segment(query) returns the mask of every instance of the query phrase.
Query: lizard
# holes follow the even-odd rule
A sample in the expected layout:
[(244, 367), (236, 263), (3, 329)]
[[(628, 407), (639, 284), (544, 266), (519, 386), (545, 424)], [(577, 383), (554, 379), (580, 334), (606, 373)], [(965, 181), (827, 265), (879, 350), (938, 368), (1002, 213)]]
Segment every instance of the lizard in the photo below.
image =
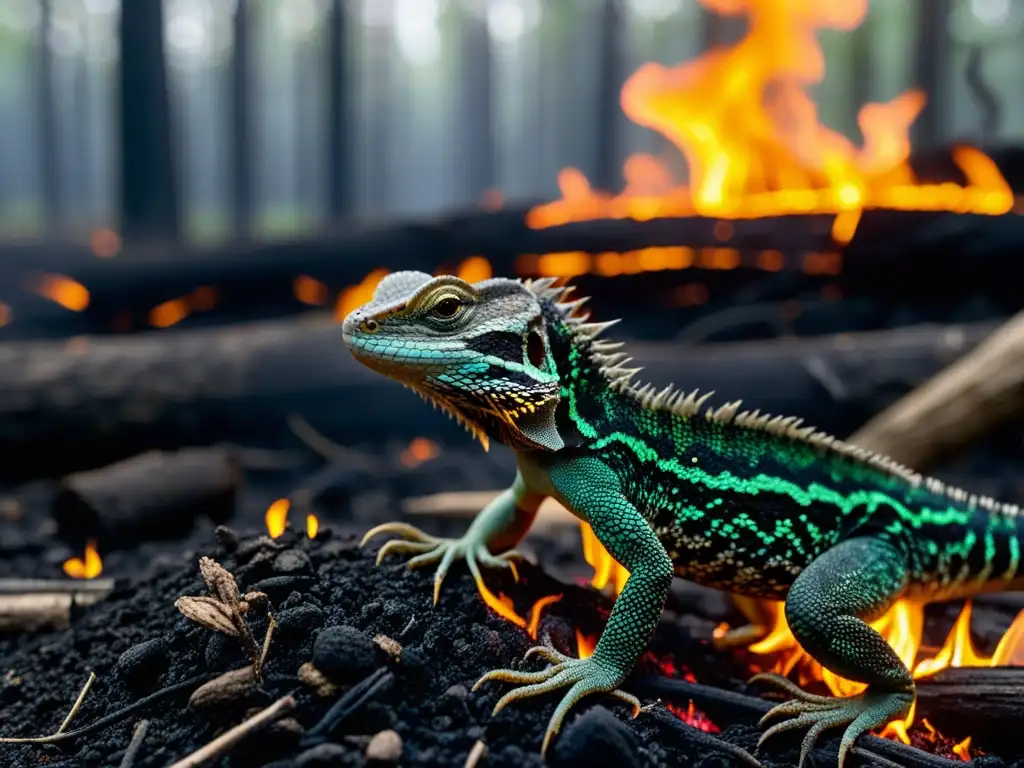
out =
[(605, 692), (630, 705), (634, 718), (641, 709), (638, 698), (620, 689), (655, 631), (673, 578), (678, 577), (747, 598), (781, 600), (792, 633), (808, 655), (839, 676), (867, 685), (857, 696), (835, 697), (810, 694), (783, 676), (763, 672), (750, 679), (774, 684), (790, 696), (765, 714), (758, 749), (775, 733), (806, 728), (800, 755), (801, 767), (825, 730), (844, 726), (837, 758), (841, 768), (857, 737), (909, 713), (916, 697), (915, 683), (906, 665), (871, 624), (901, 598), (922, 603), (963, 598), (984, 592), (1024, 588), (1021, 553), (1024, 525), (1018, 508), (950, 486), (790, 418), (741, 409), (740, 401), (711, 406), (709, 393), (639, 384), (627, 353), (604, 333), (618, 321), (594, 322), (570, 287), (548, 277), (529, 280), (495, 277), (470, 284), (455, 276), (403, 271), (385, 276), (369, 301), (342, 320), (343, 343), (358, 362), (406, 386), (459, 422), (487, 449), (492, 440), (513, 449), (517, 470), (510, 486), (479, 512), (461, 538), (436, 538), (404, 522), (385, 523), (366, 532), (361, 545), (382, 534), (394, 535), (377, 551), (378, 566), (388, 554), (408, 556), (408, 568), (434, 566), (433, 599), (437, 603), (442, 583), (454, 563), (464, 561), (479, 587), (482, 568), (515, 568), (521, 542), (544, 498), (553, 497), (589, 526), (610, 555), (630, 573), (591, 655), (579, 660), (540, 644), (525, 653), (550, 663), (543, 671), (489, 670), (472, 690), (491, 680), (515, 684), (494, 706), (494, 715), (510, 703), (566, 688), (550, 719), (540, 748), (543, 755), (571, 709), (586, 695)]

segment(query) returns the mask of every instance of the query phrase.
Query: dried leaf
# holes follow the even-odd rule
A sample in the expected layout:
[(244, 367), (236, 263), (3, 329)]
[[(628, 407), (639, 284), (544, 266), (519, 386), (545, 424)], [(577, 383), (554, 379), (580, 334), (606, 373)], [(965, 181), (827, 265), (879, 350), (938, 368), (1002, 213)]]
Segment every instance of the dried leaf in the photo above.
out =
[(241, 600), (238, 586), (232, 574), (211, 558), (203, 556), (200, 560), (200, 571), (211, 592), (227, 606), (237, 609)]
[(204, 596), (184, 596), (177, 599), (174, 605), (186, 617), (207, 628), (235, 637), (239, 637), (239, 630), (234, 621), (234, 611), (226, 606), (216, 598)]
[(194, 691), (189, 700), (188, 707), (194, 711), (215, 710), (227, 704), (252, 697), (257, 690), (255, 675), (251, 666), (227, 672), (202, 685)]

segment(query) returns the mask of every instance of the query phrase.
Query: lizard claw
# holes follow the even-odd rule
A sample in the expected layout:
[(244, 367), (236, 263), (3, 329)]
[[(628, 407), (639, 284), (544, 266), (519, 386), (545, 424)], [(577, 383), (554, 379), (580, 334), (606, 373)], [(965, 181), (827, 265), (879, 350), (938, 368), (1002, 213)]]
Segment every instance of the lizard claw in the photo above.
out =
[(769, 721), (781, 716), (788, 716), (787, 720), (777, 723), (766, 730), (759, 739), (758, 752), (768, 738), (783, 732), (808, 726), (808, 730), (802, 742), (798, 768), (802, 768), (821, 734), (828, 729), (845, 725), (838, 756), (838, 768), (843, 768), (845, 760), (858, 737), (897, 718), (905, 717), (914, 703), (914, 693), (910, 691), (879, 690), (870, 688), (859, 694), (844, 698), (816, 695), (805, 692), (791, 681), (781, 676), (767, 673), (753, 676), (749, 682), (761, 681), (771, 683), (790, 694), (795, 698), (775, 706), (762, 717), (759, 726), (763, 726)]
[(571, 686), (556, 708), (546, 730), (541, 749), (541, 756), (545, 754), (550, 744), (559, 731), (569, 710), (586, 695), (593, 693), (608, 693), (631, 707), (633, 718), (641, 712), (640, 701), (634, 696), (617, 688), (625, 676), (611, 666), (602, 664), (593, 657), (578, 659), (566, 656), (546, 646), (535, 646), (527, 652), (526, 657), (539, 656), (554, 663), (552, 667), (536, 672), (525, 672), (508, 669), (492, 670), (481, 677), (473, 686), (473, 692), (486, 682), (495, 681), (514, 683), (522, 686), (507, 693), (499, 699), (492, 712), (492, 717), (512, 702)]
[(465, 560), (479, 591), (483, 594), (487, 592), (479, 569), (480, 565), (495, 568), (507, 568), (511, 570), (514, 578), (519, 581), (515, 561), (524, 557), (519, 551), (512, 550), (495, 555), (490, 552), (485, 542), (470, 534), (458, 539), (450, 539), (434, 537), (407, 523), (394, 522), (379, 525), (366, 532), (359, 546), (365, 546), (370, 539), (379, 534), (393, 534), (402, 538), (387, 541), (378, 552), (376, 560), (378, 566), (388, 554), (413, 555), (407, 563), (407, 568), (414, 569), (437, 564), (434, 578), (433, 601), (437, 605), (442, 584), (451, 566), (460, 558)]

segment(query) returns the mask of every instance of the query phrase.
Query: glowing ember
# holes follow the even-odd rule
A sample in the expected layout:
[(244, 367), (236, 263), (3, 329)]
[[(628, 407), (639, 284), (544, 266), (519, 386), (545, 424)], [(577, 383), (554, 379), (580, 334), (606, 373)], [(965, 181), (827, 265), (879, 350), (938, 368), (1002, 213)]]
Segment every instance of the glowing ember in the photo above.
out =
[(90, 299), (89, 291), (81, 284), (67, 277), (60, 275), (47, 274), (40, 277), (32, 287), (34, 291), (69, 310), (79, 312), (84, 310), (88, 307)]
[(293, 292), (297, 300), (303, 303), (316, 306), (322, 305), (326, 303), (328, 298), (328, 286), (315, 278), (305, 275), (300, 275), (294, 280), (293, 287)]
[(484, 601), (492, 611), (506, 620), (522, 628), (527, 628), (527, 620), (520, 616), (516, 611), (512, 600), (502, 593), (496, 596), (486, 587), (482, 580), (477, 580), (477, 586), (478, 590)]
[(88, 541), (83, 558), (72, 557), (63, 564), (64, 573), (71, 578), (78, 579), (94, 579), (101, 575), (103, 568), (101, 558), (96, 549), (95, 541)]
[(468, 282), (473, 283), (489, 279), (493, 276), (493, 270), (489, 261), (485, 258), (481, 256), (471, 256), (463, 261), (460, 265), (456, 273), (458, 277)]
[(979, 150), (963, 146), (953, 150), (953, 158), (968, 183), (918, 184), (907, 161), (910, 153), (909, 128), (927, 101), (923, 93), (913, 89), (887, 103), (867, 104), (859, 111), (858, 124), (865, 141), (861, 148), (822, 124), (806, 88), (824, 80), (824, 58), (816, 36), (822, 27), (851, 31), (863, 21), (868, 0), (700, 0), (709, 9), (725, 15), (747, 15), (748, 33), (738, 44), (713, 50), (671, 69), (652, 62), (639, 68), (621, 88), (621, 108), (632, 121), (664, 135), (683, 154), (689, 170), (688, 184), (679, 186), (663, 164), (649, 155), (634, 155), (624, 164), (625, 189), (617, 195), (594, 191), (584, 175), (571, 167), (558, 174), (562, 199), (531, 209), (526, 221), (533, 229), (598, 218), (648, 219), (663, 216), (700, 215), (731, 219), (798, 213), (836, 214), (832, 237), (841, 245), (853, 237), (863, 209), (878, 208), (955, 211), (997, 215), (1013, 210), (1014, 196), (993, 162)]
[(281, 498), (273, 502), (268, 508), (265, 514), (265, 523), (270, 537), (274, 539), (279, 537), (284, 533), (286, 526), (288, 513), (290, 509), (290, 500), (286, 498)]
[(313, 514), (308, 514), (306, 518), (306, 531), (308, 539), (315, 539), (319, 530), (319, 519)]
[(355, 309), (371, 300), (376, 287), (385, 276), (389, 273), (387, 269), (379, 268), (372, 271), (358, 284), (342, 290), (335, 307), (335, 318), (340, 322)]
[(153, 308), (149, 314), (149, 323), (155, 327), (162, 328), (171, 326), (181, 321), (190, 314), (190, 308), (185, 300), (180, 298), (165, 302)]
[(0, 302), (0, 327), (10, 323), (12, 315), (11, 306), (4, 302)]
[(121, 248), (121, 240), (118, 234), (112, 230), (108, 229), (99, 229), (92, 233), (90, 240), (90, 246), (94, 255), (100, 258), (110, 258), (116, 256), (119, 252)]
[(431, 460), (437, 457), (440, 453), (440, 447), (434, 442), (426, 438), (418, 437), (413, 439), (400, 456), (400, 460), (404, 466), (414, 467)]
[(684, 722), (702, 731), (709, 733), (716, 733), (721, 732), (719, 728), (711, 722), (703, 712), (697, 709), (692, 699), (686, 709), (670, 704), (666, 704), (666, 708)]

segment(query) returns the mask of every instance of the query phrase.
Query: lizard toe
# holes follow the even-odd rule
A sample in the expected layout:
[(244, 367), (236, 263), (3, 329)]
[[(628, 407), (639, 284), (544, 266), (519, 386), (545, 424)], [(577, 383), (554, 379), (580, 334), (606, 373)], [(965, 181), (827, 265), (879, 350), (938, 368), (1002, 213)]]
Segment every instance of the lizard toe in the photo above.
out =
[(551, 742), (560, 730), (567, 715), (573, 706), (590, 693), (608, 693), (630, 706), (633, 718), (642, 710), (639, 700), (633, 695), (617, 689), (625, 675), (595, 661), (593, 657), (578, 659), (566, 657), (551, 649), (540, 646), (531, 649), (530, 654), (541, 656), (549, 660), (562, 659), (559, 663), (538, 672), (524, 672), (507, 669), (494, 670), (481, 677), (473, 687), (474, 691), (485, 682), (494, 681), (508, 682), (521, 685), (503, 695), (495, 705), (492, 715), (496, 714), (510, 703), (557, 690), (569, 686), (568, 690), (557, 706), (548, 724), (540, 753), (545, 754)]
[(858, 737), (899, 717), (903, 717), (909, 712), (915, 696), (910, 692), (869, 689), (860, 694), (845, 698), (820, 697), (805, 693), (805, 699), (788, 701), (776, 706), (763, 717), (760, 724), (779, 716), (789, 716), (786, 720), (777, 723), (766, 730), (759, 739), (758, 752), (767, 740), (778, 734), (807, 727), (808, 731), (801, 742), (799, 768), (802, 768), (823, 732), (829, 729), (845, 725), (838, 756), (838, 768), (842, 768), (849, 753)]

